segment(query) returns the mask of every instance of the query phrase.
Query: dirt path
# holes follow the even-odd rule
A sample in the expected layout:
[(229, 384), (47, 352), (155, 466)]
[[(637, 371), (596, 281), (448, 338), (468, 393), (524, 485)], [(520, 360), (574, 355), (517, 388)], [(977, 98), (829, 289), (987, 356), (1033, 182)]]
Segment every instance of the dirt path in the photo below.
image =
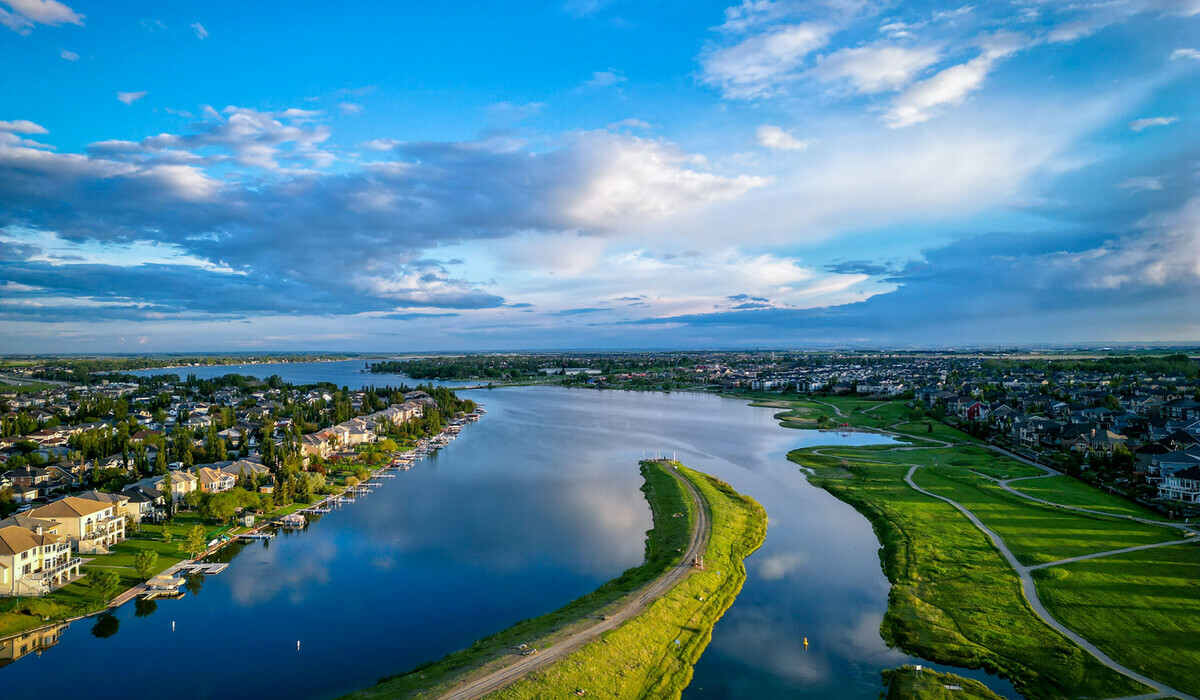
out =
[(694, 484), (673, 469), (667, 470), (681, 483), (690, 494), (696, 506), (697, 518), (692, 532), (691, 541), (679, 564), (628, 598), (619, 610), (610, 614), (609, 618), (575, 633), (534, 655), (517, 657), (513, 663), (486, 675), (469, 681), (441, 696), (442, 700), (465, 700), (482, 697), (503, 688), (533, 671), (546, 667), (562, 659), (637, 615), (693, 571), (690, 562), (706, 550), (711, 532), (711, 517), (705, 501)]

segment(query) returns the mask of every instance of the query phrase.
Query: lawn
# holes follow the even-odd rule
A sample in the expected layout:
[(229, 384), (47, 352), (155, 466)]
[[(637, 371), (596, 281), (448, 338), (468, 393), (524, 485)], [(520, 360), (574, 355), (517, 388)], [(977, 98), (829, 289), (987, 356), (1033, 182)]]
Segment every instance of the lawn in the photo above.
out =
[[(86, 574), (93, 570), (101, 569), (115, 571), (120, 577), (120, 584), (115, 596), (142, 582), (134, 567), (134, 558), (140, 550), (156, 551), (158, 557), (153, 573), (158, 574), (187, 557), (183, 549), (187, 531), (201, 520), (194, 514), (180, 513), (171, 525), (143, 524), (139, 533), (130, 533), (130, 538), (113, 546), (107, 555), (75, 555), (86, 561), (80, 570), (84, 577), (41, 598), (0, 599), (0, 637), (39, 627), (50, 621), (56, 621), (101, 611), (108, 604), (89, 584)], [(163, 528), (171, 529), (174, 539), (169, 544), (160, 541)], [(209, 534), (221, 528), (204, 525)]]
[(939, 467), (919, 469), (912, 478), (920, 487), (952, 499), (965, 506), (990, 528), (999, 534), (1021, 563), (1027, 565), (1039, 564), (1087, 554), (1178, 539), (1179, 532), (1173, 529), (1067, 511), (1026, 501), (1003, 491), (992, 482), (956, 467)]
[(1092, 485), (1069, 476), (1055, 476), (1016, 482), (1009, 485), (1013, 488), (1025, 494), (1060, 504), (1087, 508), (1104, 512), (1156, 520), (1167, 521), (1165, 517), (1158, 513), (1122, 497), (1108, 493)]
[[(549, 614), (524, 621), (475, 643), (438, 661), (417, 668), (404, 674), (383, 680), (376, 686), (359, 691), (347, 697), (364, 698), (407, 696), (412, 697), (435, 697), (471, 675), (484, 674), (507, 663), (515, 646), (522, 643), (543, 647), (576, 628), (579, 623), (591, 624), (595, 617), (605, 614), (605, 610), (616, 607), (625, 596), (649, 582), (678, 562), (680, 549), (687, 546), (695, 516), (694, 505), (677, 481), (664, 468), (653, 463), (644, 463), (642, 470), (645, 482), (642, 488), (651, 507), (655, 527), (647, 533), (645, 562), (641, 566), (632, 568), (590, 593)], [(684, 513), (686, 517), (674, 518), (673, 513)]]
[(692, 668), (711, 639), (712, 628), (736, 598), (745, 578), (744, 559), (761, 545), (766, 529), (766, 514), (758, 503), (737, 493), (723, 482), (689, 470), (683, 470), (702, 492), (712, 514), (712, 535), (704, 557), (706, 569), (694, 571), (638, 616), (562, 660), (507, 687), (489, 697), (512, 700), (533, 700), (582, 694), (590, 698), (678, 698), (692, 678)]
[(1035, 579), (1040, 598), (1055, 617), (1094, 643), (1120, 663), (1187, 693), (1200, 696), (1200, 547), (1196, 543), (1157, 548), (1069, 564), (1035, 571)]
[[(856, 508), (870, 519), (883, 546), (883, 568), (893, 586), (881, 632), (889, 643), (924, 658), (968, 668), (983, 668), (1005, 675), (1028, 698), (1097, 697), (1140, 694), (1147, 689), (1102, 666), (1093, 657), (1043, 623), (1028, 606), (1021, 591), (1019, 579), (983, 533), (950, 505), (913, 491), (903, 480), (907, 466), (876, 466), (840, 465), (836, 458), (816, 458), (806, 450), (796, 450), (788, 458), (814, 470), (810, 480)], [(908, 452), (910, 459), (919, 461), (926, 451)]]

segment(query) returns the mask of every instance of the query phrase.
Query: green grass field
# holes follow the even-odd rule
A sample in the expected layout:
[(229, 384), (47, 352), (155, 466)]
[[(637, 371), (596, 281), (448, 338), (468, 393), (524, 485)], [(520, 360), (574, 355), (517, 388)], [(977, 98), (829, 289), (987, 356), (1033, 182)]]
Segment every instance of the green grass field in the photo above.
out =
[[(596, 590), (549, 614), (523, 621), (436, 661), (400, 675), (383, 680), (376, 686), (359, 691), (349, 696), (354, 698), (399, 697), (435, 697), (469, 675), (483, 674), (506, 663), (512, 656), (515, 646), (522, 643), (544, 648), (555, 639), (571, 632), (581, 620), (586, 624), (616, 606), (627, 595), (663, 573), (680, 559), (677, 551), (687, 546), (696, 514), (691, 500), (676, 480), (660, 466), (647, 462), (641, 469), (645, 482), (642, 488), (651, 507), (654, 526), (647, 534), (645, 563), (633, 568)], [(675, 518), (672, 514), (682, 512), (687, 517)]]
[(712, 534), (705, 557), (705, 569), (691, 574), (634, 619), (549, 667), (534, 673), (489, 697), (504, 699), (527, 700), (583, 694), (590, 698), (678, 698), (692, 678), (692, 668), (709, 642), (713, 626), (734, 601), (745, 579), (744, 559), (761, 545), (766, 529), (766, 514), (758, 503), (739, 494), (723, 482), (691, 470), (681, 469), (702, 491), (712, 514)]
[(1173, 529), (1088, 515), (1036, 504), (1007, 493), (988, 480), (957, 468), (938, 467), (918, 470), (913, 477), (916, 483), (927, 490), (950, 498), (965, 506), (986, 525), (1000, 535), (1021, 563), (1027, 565), (1039, 564), (1092, 553), (1179, 539), (1179, 532)]
[[(971, 668), (984, 668), (1010, 678), (1019, 691), (1031, 698), (1098, 697), (1139, 694), (1146, 689), (1107, 668), (1037, 618), (1023, 597), (1018, 577), (981, 531), (950, 505), (916, 492), (902, 480), (908, 468), (902, 465), (866, 466), (839, 464), (837, 458), (814, 458), (807, 449), (792, 452), (788, 458), (815, 471), (809, 480), (852, 505), (870, 519), (883, 546), (883, 568), (893, 586), (881, 631), (888, 643), (930, 660)], [(938, 451), (908, 452), (910, 461), (932, 458)], [(877, 455), (864, 449), (864, 460)]]
[(1200, 696), (1200, 545), (1183, 544), (1133, 552), (1034, 571), (1038, 594), (1055, 617), (1091, 641), (1120, 663), (1187, 693)]
[(1156, 520), (1167, 520), (1164, 516), (1129, 500), (1106, 492), (1092, 485), (1068, 476), (1056, 476), (1015, 482), (1009, 486), (1025, 494), (1059, 504), (1087, 508), (1104, 512)]

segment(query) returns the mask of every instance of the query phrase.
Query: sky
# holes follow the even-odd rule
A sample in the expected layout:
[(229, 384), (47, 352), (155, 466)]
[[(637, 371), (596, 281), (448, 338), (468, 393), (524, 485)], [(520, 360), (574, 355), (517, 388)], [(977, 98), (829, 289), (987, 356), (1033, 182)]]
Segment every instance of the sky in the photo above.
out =
[(943, 347), (1200, 341), (1200, 0), (1021, 0), (972, 4), (851, 0), (460, 2), (121, 2), (0, 0), (0, 353), (323, 350), (382, 351), (788, 347)]

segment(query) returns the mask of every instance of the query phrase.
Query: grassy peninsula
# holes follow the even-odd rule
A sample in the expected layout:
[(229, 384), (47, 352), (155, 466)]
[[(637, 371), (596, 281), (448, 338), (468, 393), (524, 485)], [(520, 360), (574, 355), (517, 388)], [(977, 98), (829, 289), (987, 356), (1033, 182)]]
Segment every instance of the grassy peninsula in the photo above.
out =
[(678, 564), (698, 517), (694, 501), (671, 471), (676, 471), (698, 488), (712, 524), (703, 570), (697, 570), (631, 620), (547, 668), (537, 671), (494, 695), (511, 698), (561, 696), (584, 690), (588, 697), (677, 697), (691, 679), (692, 666), (708, 643), (713, 625), (732, 603), (746, 578), (742, 560), (760, 546), (766, 532), (766, 515), (761, 506), (720, 481), (675, 464), (647, 460), (640, 466), (645, 482), (642, 489), (652, 509), (654, 527), (647, 533), (645, 562), (553, 613), (526, 620), (446, 657), (352, 694), (348, 698), (437, 697), (468, 679), (485, 675), (514, 661), (520, 644), (544, 650), (621, 608), (637, 592)]
[(756, 501), (733, 490), (727, 483), (676, 464), (677, 469), (698, 487), (711, 513), (712, 533), (704, 559), (705, 569), (693, 573), (634, 619), (545, 670), (539, 671), (493, 695), (493, 697), (517, 700), (564, 696), (581, 691), (589, 698), (678, 698), (691, 679), (693, 666), (709, 643), (714, 625), (734, 601), (746, 578), (743, 560), (760, 546), (766, 534), (767, 514)]
[[(888, 433), (902, 441), (897, 445), (860, 447), (815, 447), (793, 451), (788, 457), (803, 467), (810, 481), (855, 507), (871, 521), (882, 545), (882, 566), (892, 585), (881, 633), (890, 644), (934, 661), (1000, 673), (1028, 698), (1133, 696), (1150, 689), (1108, 667), (1038, 618), (1022, 592), (1019, 576), (987, 536), (951, 505), (918, 492), (904, 478), (910, 472), (915, 485), (961, 504), (1001, 537), (1021, 565), (1040, 567), (1031, 571), (1038, 595), (1052, 615), (1126, 667), (1187, 693), (1200, 691), (1200, 647), (1200, 606), (1195, 604), (1195, 577), (1200, 574), (1200, 549), (1194, 544), (1172, 544), (1185, 536), (1180, 530), (1122, 519), (1152, 514), (1077, 480), (1054, 476), (986, 448), (950, 427), (922, 420), (901, 403), (836, 399), (778, 403), (780, 420), (799, 428), (817, 427), (817, 419)], [(1152, 545), (1151, 549), (1121, 554), (1106, 554), (1123, 547)], [(889, 697), (898, 697), (911, 678), (889, 688)], [(1023, 494), (1064, 505), (1063, 509), (1022, 498)], [(1112, 514), (1096, 515), (1067, 509), (1073, 505)], [(1014, 493), (1002, 489), (1001, 482), (1014, 478)], [(1076, 562), (1061, 560), (1086, 555), (1100, 557)]]

